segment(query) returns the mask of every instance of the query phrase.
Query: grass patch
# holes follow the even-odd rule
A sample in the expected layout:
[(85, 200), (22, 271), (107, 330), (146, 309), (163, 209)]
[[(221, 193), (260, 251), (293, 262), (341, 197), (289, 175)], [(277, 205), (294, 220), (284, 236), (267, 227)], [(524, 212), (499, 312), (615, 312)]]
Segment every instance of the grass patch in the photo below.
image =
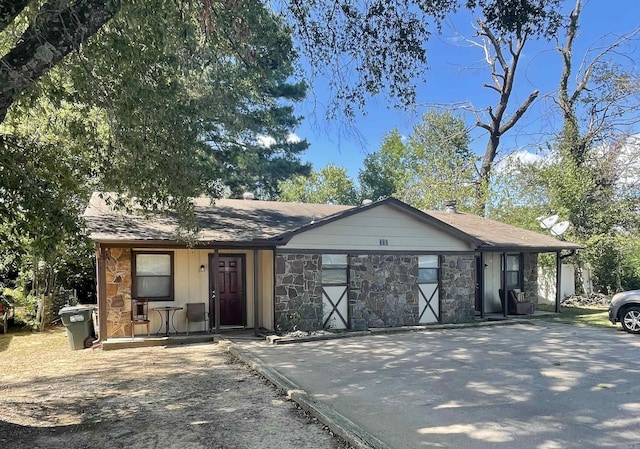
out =
[(596, 307), (583, 308), (577, 307), (561, 307), (559, 314), (539, 315), (530, 318), (540, 320), (559, 323), (599, 327), (611, 327), (612, 325), (608, 319), (608, 308)]

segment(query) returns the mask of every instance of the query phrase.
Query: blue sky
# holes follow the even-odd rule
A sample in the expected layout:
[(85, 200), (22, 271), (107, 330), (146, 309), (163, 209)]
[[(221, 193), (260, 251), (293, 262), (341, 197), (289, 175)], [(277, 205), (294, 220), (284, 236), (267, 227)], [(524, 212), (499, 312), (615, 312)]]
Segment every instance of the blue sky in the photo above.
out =
[[(377, 150), (385, 133), (397, 128), (402, 135), (410, 134), (413, 126), (431, 104), (473, 103), (477, 109), (483, 109), (497, 102), (497, 94), (481, 85), (490, 81), (481, 49), (465, 43), (463, 37), (472, 37), (474, 18), (467, 13), (460, 13), (450, 19), (440, 35), (433, 35), (427, 45), (429, 67), (426, 83), (419, 86), (417, 106), (414, 111), (400, 110), (388, 107), (389, 101), (382, 96), (369, 100), (365, 114), (356, 117), (354, 127), (364, 140), (345, 131), (343, 122), (326, 122), (322, 105), (328, 102), (325, 92), (326, 80), (317, 79), (306, 101), (297, 107), (297, 112), (306, 117), (296, 134), (309, 141), (310, 145), (302, 160), (311, 162), (316, 171), (331, 163), (347, 168), (349, 175), (355, 178), (366, 154)], [(502, 138), (501, 154), (520, 149), (535, 152), (537, 144), (559, 127), (557, 115), (553, 113), (553, 95), (557, 87), (561, 71), (561, 61), (554, 42), (531, 42), (526, 45), (518, 70), (517, 83), (510, 105), (512, 112), (535, 88), (540, 90), (539, 97), (519, 123)], [(580, 22), (580, 29), (574, 53), (580, 59), (588, 47), (610, 41), (617, 35), (629, 32), (640, 25), (640, 2), (633, 0), (586, 0)], [(472, 147), (476, 153), (483, 154), (487, 134), (476, 128), (472, 133)], [(640, 56), (640, 49), (628, 48), (626, 64)], [(472, 114), (459, 110), (471, 125), (474, 121)], [(567, 1), (567, 12), (574, 6), (574, 1)]]

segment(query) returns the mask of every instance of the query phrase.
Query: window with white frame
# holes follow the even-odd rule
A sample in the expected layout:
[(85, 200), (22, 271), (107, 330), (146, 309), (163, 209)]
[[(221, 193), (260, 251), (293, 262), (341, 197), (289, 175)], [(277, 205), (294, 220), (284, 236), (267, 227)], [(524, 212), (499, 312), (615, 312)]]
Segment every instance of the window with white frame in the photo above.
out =
[(348, 267), (346, 254), (322, 254), (322, 285), (347, 285), (347, 269)]
[(521, 265), (521, 258), (519, 254), (508, 254), (506, 257), (506, 268), (505, 272), (506, 280), (506, 284), (507, 290), (516, 289), (521, 289), (521, 272), (522, 274)]
[(161, 252), (133, 252), (133, 286), (132, 296), (137, 299), (146, 299), (152, 301), (172, 301), (174, 296), (173, 293), (173, 253)]
[(434, 284), (438, 282), (439, 259), (437, 255), (424, 255), (418, 257), (418, 284)]

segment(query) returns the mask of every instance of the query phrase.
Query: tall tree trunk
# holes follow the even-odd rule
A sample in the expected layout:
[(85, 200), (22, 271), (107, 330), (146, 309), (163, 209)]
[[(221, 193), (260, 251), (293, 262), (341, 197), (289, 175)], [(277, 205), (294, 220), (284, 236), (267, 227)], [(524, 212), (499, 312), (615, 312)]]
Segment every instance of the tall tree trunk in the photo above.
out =
[[(33, 20), (12, 49), (0, 59), (0, 124), (5, 120), (8, 109), (23, 91), (37, 81), (40, 77), (93, 34), (116, 14), (120, 6), (119, 0), (76, 0), (62, 7), (66, 2), (50, 0), (42, 6)], [(19, 4), (24, 0), (20, 0), (11, 7), (5, 2), (0, 3), (0, 26), (7, 26), (17, 15), (21, 9)]]
[[(495, 91), (499, 94), (498, 104), (494, 108), (488, 107), (489, 121), (482, 121), (476, 112), (476, 125), (488, 131), (489, 137), (476, 183), (476, 212), (482, 216), (486, 212), (487, 194), (494, 162), (497, 155), (501, 137), (517, 123), (540, 93), (538, 90), (533, 91), (510, 117), (505, 116), (513, 88), (520, 56), (527, 40), (526, 33), (515, 38), (501, 38), (495, 35), (484, 21), (478, 20), (478, 24), (480, 28), (479, 35), (486, 39), (484, 44), (485, 58), (491, 69), (493, 83), (484, 84), (485, 87)], [(507, 61), (506, 52), (510, 55), (511, 59)]]

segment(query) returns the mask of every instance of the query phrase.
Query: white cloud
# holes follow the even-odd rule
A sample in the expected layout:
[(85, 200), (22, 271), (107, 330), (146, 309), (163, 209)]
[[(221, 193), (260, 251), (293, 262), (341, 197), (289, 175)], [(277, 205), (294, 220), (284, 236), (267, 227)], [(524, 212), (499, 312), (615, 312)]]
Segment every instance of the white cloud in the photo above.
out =
[[(259, 135), (256, 140), (258, 145), (267, 148), (271, 147), (277, 143), (276, 139), (271, 136), (265, 135)], [(286, 139), (286, 142), (291, 143), (297, 143), (302, 140), (299, 136), (294, 133), (289, 133)]]
[(514, 170), (518, 170), (519, 167), (523, 165), (529, 165), (542, 163), (545, 159), (543, 156), (523, 150), (517, 150), (501, 158), (495, 165), (495, 170), (499, 172), (504, 173)]
[(290, 133), (287, 138), (287, 142), (290, 143), (297, 143), (301, 141), (302, 140), (299, 136), (294, 133)]
[(616, 184), (620, 187), (632, 187), (640, 185), (640, 133), (626, 137), (624, 141), (602, 146), (596, 149), (596, 155), (601, 158), (608, 157), (613, 164), (612, 169), (617, 172)]
[(259, 135), (257, 138), (257, 144), (263, 147), (268, 148), (275, 144), (276, 144), (276, 140), (273, 137), (264, 135)]

